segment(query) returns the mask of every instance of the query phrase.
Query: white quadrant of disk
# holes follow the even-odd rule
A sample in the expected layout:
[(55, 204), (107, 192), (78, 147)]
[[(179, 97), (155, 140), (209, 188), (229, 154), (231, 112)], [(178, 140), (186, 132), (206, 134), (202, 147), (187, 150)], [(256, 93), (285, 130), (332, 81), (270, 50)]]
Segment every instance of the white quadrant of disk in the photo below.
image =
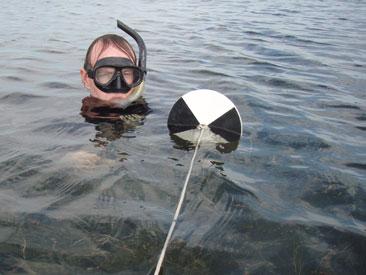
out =
[(185, 102), (192, 112), (200, 124), (208, 125), (214, 121), (233, 108), (235, 108), (234, 104), (225, 96), (215, 91), (206, 89), (202, 89), (200, 90), (196, 90), (188, 93), (183, 96), (182, 97)]

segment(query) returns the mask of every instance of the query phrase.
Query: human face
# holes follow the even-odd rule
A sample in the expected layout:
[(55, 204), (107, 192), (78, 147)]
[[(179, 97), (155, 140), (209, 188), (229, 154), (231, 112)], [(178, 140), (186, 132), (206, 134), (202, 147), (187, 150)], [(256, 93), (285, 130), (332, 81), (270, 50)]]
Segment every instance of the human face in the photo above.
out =
[[(97, 88), (93, 80), (88, 77), (87, 73), (83, 67), (80, 71), (82, 81), (84, 85), (90, 92), (91, 96), (99, 99), (104, 101), (115, 102), (117, 103), (120, 100), (124, 100), (128, 98), (133, 93), (134, 89), (129, 90), (127, 93), (106, 93)], [(111, 45), (111, 46), (107, 47), (104, 51), (100, 53), (101, 49), (101, 44), (97, 43), (93, 48), (91, 55), (90, 62), (91, 60), (91, 66), (94, 67), (95, 63), (99, 60), (103, 58), (110, 57), (116, 57), (129, 58), (127, 54), (119, 49)]]

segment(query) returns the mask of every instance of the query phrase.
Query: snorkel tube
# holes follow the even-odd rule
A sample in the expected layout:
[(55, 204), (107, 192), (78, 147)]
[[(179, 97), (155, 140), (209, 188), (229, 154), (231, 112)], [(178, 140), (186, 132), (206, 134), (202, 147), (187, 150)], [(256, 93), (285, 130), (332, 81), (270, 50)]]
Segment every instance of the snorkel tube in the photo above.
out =
[(145, 75), (147, 74), (146, 63), (146, 55), (147, 57), (146, 47), (144, 42), (141, 36), (134, 30), (125, 24), (121, 21), (117, 19), (117, 27), (129, 35), (135, 40), (137, 44), (139, 49), (138, 64), (137, 64), (139, 68), (143, 71), (142, 82), (137, 86), (133, 88), (133, 91), (127, 99), (120, 100), (122, 99), (120, 99), (113, 102), (118, 105), (123, 108), (124, 108), (128, 107), (131, 103), (137, 100), (142, 94), (144, 89), (144, 85)]
[(147, 73), (146, 68), (146, 56), (147, 56), (145, 43), (144, 42), (140, 35), (134, 30), (119, 20), (117, 20), (117, 27), (128, 34), (129, 35), (135, 40), (139, 48), (139, 56), (138, 65), (143, 71), (145, 75)]

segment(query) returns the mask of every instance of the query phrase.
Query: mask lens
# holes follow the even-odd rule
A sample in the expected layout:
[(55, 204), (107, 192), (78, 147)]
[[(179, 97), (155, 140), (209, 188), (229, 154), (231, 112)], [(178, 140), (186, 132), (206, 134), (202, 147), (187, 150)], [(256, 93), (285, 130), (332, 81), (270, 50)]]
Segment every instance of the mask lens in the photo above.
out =
[(99, 83), (103, 85), (105, 85), (112, 80), (113, 77), (115, 73), (115, 68), (111, 67), (101, 67), (97, 69), (95, 73), (95, 80)]
[(133, 85), (139, 82), (139, 81), (141, 77), (141, 73), (139, 69), (135, 68), (124, 68), (123, 70), (122, 68), (122, 73), (124, 80), (128, 86)]

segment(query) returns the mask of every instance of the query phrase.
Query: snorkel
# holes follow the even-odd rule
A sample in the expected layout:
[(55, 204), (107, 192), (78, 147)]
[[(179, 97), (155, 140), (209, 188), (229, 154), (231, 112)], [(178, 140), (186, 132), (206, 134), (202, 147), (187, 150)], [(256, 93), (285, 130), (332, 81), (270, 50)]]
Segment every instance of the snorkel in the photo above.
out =
[(134, 30), (119, 20), (117, 18), (117, 27), (128, 34), (129, 35), (135, 40), (137, 44), (139, 49), (138, 66), (142, 71), (143, 73), (141, 82), (137, 87), (133, 88), (134, 90), (130, 96), (127, 99), (116, 102), (120, 107), (124, 108), (128, 106), (133, 102), (135, 101), (142, 95), (144, 88), (145, 75), (147, 74), (146, 64), (147, 54), (146, 47), (144, 42), (141, 36)]
[(146, 51), (146, 47), (144, 42), (140, 35), (134, 30), (119, 20), (117, 20), (117, 27), (121, 29), (121, 30), (125, 32), (133, 38), (136, 42), (139, 48), (139, 56), (138, 65), (142, 70), (144, 73), (145, 74), (147, 73), (146, 68), (146, 55), (147, 55)]

